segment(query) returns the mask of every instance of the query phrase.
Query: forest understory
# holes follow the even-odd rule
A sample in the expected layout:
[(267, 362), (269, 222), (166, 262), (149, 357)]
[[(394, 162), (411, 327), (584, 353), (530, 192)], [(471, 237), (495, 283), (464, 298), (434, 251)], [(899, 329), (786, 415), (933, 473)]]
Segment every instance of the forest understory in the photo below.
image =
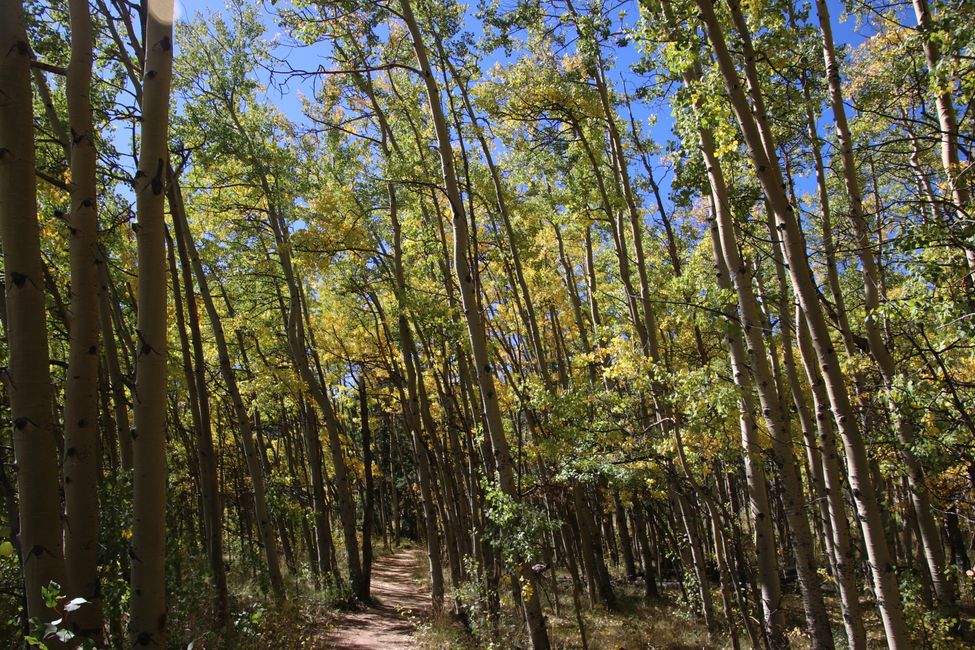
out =
[(681, 648), (942, 649), (975, 647), (975, 3), (967, 0), (250, 0), (0, 0), (0, 253), (4, 269), (0, 326), (0, 647), (61, 649), (592, 649)]

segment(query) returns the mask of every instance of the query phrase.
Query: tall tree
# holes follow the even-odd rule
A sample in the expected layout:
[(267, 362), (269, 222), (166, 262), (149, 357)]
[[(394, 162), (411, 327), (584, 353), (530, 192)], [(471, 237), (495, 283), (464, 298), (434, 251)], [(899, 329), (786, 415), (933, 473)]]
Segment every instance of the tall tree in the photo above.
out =
[(70, 133), (71, 208), (69, 213), (71, 286), (70, 305), (70, 346), (64, 402), (64, 448), (63, 477), (65, 500), (65, 555), (68, 594), (89, 600), (70, 617), (73, 631), (100, 645), (102, 638), (102, 621), (98, 580), (98, 535), (97, 454), (99, 334), (98, 266), (103, 263), (98, 238), (95, 132), (93, 127), (91, 103), (91, 83), (93, 52), (92, 22), (87, 0), (69, 2), (71, 54), (67, 77), (68, 122)]
[(8, 355), (5, 384), (9, 401), (16, 459), (20, 517), (18, 534), (28, 615), (46, 621), (56, 618), (56, 613), (48, 609), (42, 592), (52, 581), (61, 585), (65, 573), (58, 487), (57, 453), (53, 427), (44, 285), (37, 214), (34, 143), (33, 106), (30, 73), (31, 53), (25, 30), (23, 8), (19, 2), (4, 2), (0, 8), (0, 47), (5, 54), (0, 60), (0, 92), (5, 99), (0, 104), (0, 234), (4, 255), (5, 320)]
[[(467, 258), (469, 238), (467, 216), (457, 179), (448, 127), (437, 82), (433, 74), (423, 36), (408, 0), (400, 0), (402, 16), (410, 35), (414, 51), (427, 94), (427, 99), (434, 125), (446, 194), (449, 201), (454, 232), (453, 265), (460, 292), (483, 410), (495, 457), (501, 491), (510, 499), (519, 500), (509, 446), (505, 434), (495, 384), (493, 369), (486, 344), (484, 324), (475, 290), (475, 277)], [(521, 558), (520, 578), (532, 587), (522, 594), (524, 613), (533, 648), (543, 650), (550, 647), (546, 625), (538, 590), (534, 585), (536, 578), (527, 558)]]
[(167, 447), (167, 278), (165, 254), (164, 216), (168, 161), (168, 135), (173, 49), (174, 0), (149, 0), (146, 6), (145, 51), (142, 79), (142, 110), (139, 167), (135, 177), (139, 276), (138, 281), (138, 355), (136, 360), (135, 425), (133, 447), (133, 509), (131, 587), (129, 642), (134, 647), (166, 644), (167, 627), (165, 552), (166, 546)]
[(725, 35), (712, 6), (704, 0), (695, 0), (703, 23), (757, 176), (775, 214), (777, 228), (782, 231), (784, 253), (788, 262), (792, 284), (807, 321), (816, 353), (823, 372), (835, 419), (845, 446), (851, 485), (858, 510), (877, 595), (877, 604), (886, 630), (888, 645), (892, 648), (909, 647), (910, 639), (883, 529), (882, 516), (876, 499), (864, 442), (853, 412), (845, 379), (836, 357), (836, 351), (830, 339), (806, 256), (802, 234), (793, 208), (786, 193), (781, 169), (777, 158), (769, 158), (769, 152), (776, 152), (777, 148), (763, 116), (760, 124), (753, 114), (725, 40)]

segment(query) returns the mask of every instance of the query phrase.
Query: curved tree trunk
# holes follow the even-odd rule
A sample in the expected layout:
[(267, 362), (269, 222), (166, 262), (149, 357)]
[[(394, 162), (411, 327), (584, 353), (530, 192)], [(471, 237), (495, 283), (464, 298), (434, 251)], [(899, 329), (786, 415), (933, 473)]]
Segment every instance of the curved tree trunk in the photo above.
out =
[[(202, 337), (193, 282), (193, 272), (188, 251), (186, 235), (183, 220), (183, 204), (175, 178), (171, 177), (168, 192), (173, 219), (175, 244), (179, 257), (187, 314), (186, 319), (189, 326), (192, 345), (192, 370), (186, 382), (197, 395), (198, 416), (195, 423), (196, 433), (196, 452), (200, 475), (200, 481), (207, 552), (215, 594), (214, 603), (216, 624), (220, 629), (229, 624), (229, 597), (223, 547), (223, 505), (218, 483), (216, 455), (213, 442), (210, 400), (209, 392), (206, 385), (206, 370)], [(178, 284), (174, 277), (174, 285)]]
[[(452, 213), (454, 232), (454, 268), (461, 291), (461, 297), (482, 404), (499, 474), (501, 490), (511, 499), (519, 500), (509, 448), (505, 435), (495, 387), (493, 369), (490, 362), (485, 337), (484, 326), (475, 290), (475, 279), (467, 259), (469, 238), (467, 218), (456, 177), (449, 134), (437, 85), (432, 72), (422, 34), (415, 19), (409, 0), (400, 0), (402, 15), (410, 34), (414, 50), (427, 91), (429, 105), (437, 137), (438, 150), (442, 165), (443, 178)], [(547, 650), (550, 645), (536, 577), (527, 558), (521, 558), (520, 577), (531, 586), (522, 599), (525, 617), (533, 648), (537, 650)]]
[(696, 0), (709, 39), (758, 178), (776, 216), (776, 226), (783, 234), (783, 245), (794, 290), (806, 317), (815, 351), (824, 376), (833, 411), (846, 451), (851, 485), (860, 518), (877, 594), (877, 600), (890, 648), (909, 648), (911, 643), (883, 528), (882, 517), (871, 478), (864, 442), (853, 411), (842, 372), (820, 308), (819, 300), (808, 263), (803, 238), (798, 221), (785, 193), (781, 170), (776, 159), (770, 159), (766, 152), (775, 150), (769, 132), (761, 134), (751, 111), (712, 5), (706, 0)]
[(178, 181), (174, 178), (171, 194), (173, 201), (171, 206), (174, 219), (179, 221), (186, 246), (194, 271), (202, 300), (209, 319), (217, 350), (221, 375), (229, 393), (254, 493), (254, 501), (258, 532), (266, 558), (272, 590), (277, 598), (284, 598), (284, 585), (275, 535), (267, 503), (264, 470), (257, 455), (257, 450), (250, 418), (238, 385), (236, 371), (232, 363), (221, 318), (216, 306), (199, 254), (188, 225)]
[(928, 0), (913, 0), (913, 5), (923, 46), (929, 77), (929, 82), (934, 89), (938, 117), (942, 164), (947, 177), (956, 213), (956, 222), (953, 226), (959, 230), (969, 272), (969, 279), (975, 274), (975, 243), (971, 239), (971, 216), (968, 212), (970, 197), (968, 186), (969, 181), (960, 177), (964, 169), (959, 156), (959, 131), (954, 99), (950, 90), (941, 90), (952, 87), (936, 77), (941, 57), (941, 53), (936, 39), (932, 37), (933, 25)]
[[(829, 92), (843, 168), (843, 176), (849, 203), (850, 215), (858, 245), (857, 254), (863, 270), (866, 317), (864, 324), (870, 351), (877, 363), (888, 395), (888, 404), (899, 443), (899, 451), (908, 470), (907, 477), (911, 487), (910, 498), (917, 519), (925, 558), (935, 593), (943, 606), (954, 606), (956, 598), (953, 587), (945, 574), (945, 557), (938, 528), (932, 515), (929, 492), (925, 481), (923, 468), (913, 451), (915, 428), (911, 414), (893, 398), (897, 373), (895, 362), (888, 349), (878, 320), (882, 290), (882, 280), (872, 247), (862, 201), (862, 196), (853, 153), (853, 140), (847, 121), (842, 91), (839, 66), (832, 35), (829, 12), (825, 0), (817, 0), (816, 5), (821, 29)], [(915, 5), (926, 1), (916, 0)]]

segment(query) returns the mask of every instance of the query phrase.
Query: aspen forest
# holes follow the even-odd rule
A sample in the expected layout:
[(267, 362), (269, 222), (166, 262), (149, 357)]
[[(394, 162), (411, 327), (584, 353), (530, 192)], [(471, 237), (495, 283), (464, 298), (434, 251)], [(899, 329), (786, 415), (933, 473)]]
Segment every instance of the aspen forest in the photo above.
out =
[(360, 0), (0, 0), (0, 320), (0, 647), (13, 649), (336, 650), (874, 649), (975, 648), (975, 3), (970, 0)]

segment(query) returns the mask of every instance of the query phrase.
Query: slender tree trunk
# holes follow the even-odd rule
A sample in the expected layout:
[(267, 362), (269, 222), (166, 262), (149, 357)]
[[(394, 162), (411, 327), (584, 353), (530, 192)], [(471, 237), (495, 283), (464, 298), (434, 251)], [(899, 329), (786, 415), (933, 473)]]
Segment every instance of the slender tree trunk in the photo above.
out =
[[(732, 324), (739, 319), (729, 304), (727, 335), (734, 378), (739, 390), (741, 441), (744, 456), (746, 477), (754, 525), (754, 542), (756, 547), (764, 617), (763, 628), (770, 647), (784, 646), (784, 615), (781, 608), (781, 590), (776, 549), (762, 456), (757, 437), (757, 424), (754, 420), (754, 407), (751, 393), (749, 366), (740, 328)], [(721, 233), (722, 225), (726, 233), (730, 228), (727, 216), (722, 216), (728, 208), (728, 195), (721, 166), (714, 153), (713, 138), (709, 130), (700, 129), (701, 149), (709, 176), (712, 212), (711, 237), (719, 287), (725, 290), (732, 289)], [(685, 83), (689, 85), (693, 80), (693, 72), (685, 76)]]
[(92, 28), (87, 0), (72, 0), (69, 4), (71, 53), (67, 79), (68, 120), (72, 136), (70, 144), (71, 196), (69, 255), (70, 259), (70, 344), (64, 402), (64, 425), (65, 451), (63, 465), (65, 508), (64, 546), (66, 574), (66, 594), (89, 601), (70, 616), (70, 627), (75, 634), (101, 645), (103, 632), (97, 565), (99, 518), (97, 487), (97, 393), (99, 324), (98, 265), (102, 262), (98, 246), (98, 225), (96, 203), (96, 156), (91, 108)]
[(632, 509), (634, 527), (638, 543), (642, 569), (645, 584), (644, 595), (648, 598), (654, 598), (659, 596), (656, 579), (657, 570), (655, 565), (653, 549), (650, 544), (646, 521), (640, 505), (636, 503)]
[(372, 544), (372, 530), (374, 514), (374, 483), (373, 479), (371, 429), (369, 419), (369, 410), (368, 397), (366, 392), (365, 375), (359, 379), (358, 392), (359, 396), (362, 455), (364, 466), (364, 486), (362, 538), (362, 587), (361, 592), (367, 602), (371, 599), (370, 594), (371, 569), (373, 557)]
[[(289, 302), (285, 324), (290, 352), (299, 376), (308, 388), (322, 413), (327, 433), (330, 454), (335, 472), (335, 488), (346, 551), (347, 569), (352, 590), (361, 601), (368, 601), (368, 595), (364, 591), (355, 509), (350, 478), (342, 444), (339, 420), (333, 403), (326, 390), (322, 379), (314, 373), (310, 363), (302, 306), (301, 285), (295, 271), (291, 254), (291, 246), (286, 227), (276, 209), (272, 208), (269, 215), (271, 228), (274, 234), (278, 257), (289, 293)], [(261, 183), (268, 200), (273, 203), (273, 198), (268, 181), (262, 172)], [(312, 339), (312, 355), (314, 359), (314, 345)]]
[(913, 0), (913, 5), (923, 46), (929, 77), (929, 82), (934, 90), (938, 117), (942, 164), (948, 180), (957, 220), (955, 227), (961, 229), (963, 245), (970, 278), (975, 272), (975, 244), (971, 239), (971, 216), (968, 212), (970, 197), (968, 186), (969, 181), (960, 177), (964, 169), (959, 156), (959, 132), (952, 88), (954, 84), (953, 80), (946, 81), (936, 78), (941, 56), (937, 38), (933, 35), (934, 27), (929, 7), (928, 0)]
[(636, 576), (635, 556), (634, 557), (632, 540), (627, 523), (626, 512), (618, 492), (614, 492), (614, 514), (616, 521), (616, 526), (619, 536), (622, 557), (627, 580), (632, 582)]
[[(461, 296), (483, 408), (499, 474), (501, 490), (511, 499), (519, 500), (509, 448), (504, 431), (492, 369), (485, 340), (484, 325), (475, 293), (474, 276), (467, 259), (469, 238), (467, 219), (455, 173), (450, 139), (438, 88), (432, 72), (422, 34), (416, 21), (409, 0), (400, 0), (402, 15), (411, 36), (414, 51), (427, 91), (428, 101), (436, 132), (444, 182), (452, 213), (454, 229), (454, 269), (461, 288)], [(519, 558), (521, 563), (520, 576), (532, 587), (522, 600), (525, 618), (534, 650), (547, 650), (550, 645), (535, 575), (527, 558)]]
[(122, 470), (132, 471), (132, 432), (130, 426), (124, 380), (119, 361), (119, 350), (116, 343), (110, 299), (111, 288), (106, 256), (102, 253), (99, 266), (99, 316), (104, 357), (112, 399), (113, 414), (117, 431), (121, 465)]
[(814, 348), (825, 379), (833, 411), (846, 451), (851, 486), (859, 514), (877, 593), (877, 601), (890, 648), (907, 648), (911, 643), (883, 529), (882, 516), (871, 479), (863, 438), (856, 421), (844, 380), (818, 301), (818, 296), (807, 261), (803, 238), (794, 210), (785, 194), (779, 161), (768, 158), (766, 149), (773, 151), (770, 133), (760, 135), (712, 5), (706, 0), (696, 0), (710, 41), (759, 180), (776, 215), (777, 227), (783, 234), (784, 248), (793, 286), (808, 323)]
[[(897, 375), (895, 361), (888, 350), (878, 321), (881, 296), (881, 277), (870, 241), (853, 152), (853, 140), (848, 126), (842, 92), (839, 65), (834, 46), (828, 9), (825, 0), (817, 0), (816, 4), (821, 28), (831, 107), (834, 116), (843, 168), (843, 176), (850, 207), (850, 214), (858, 244), (858, 255), (863, 269), (866, 316), (865, 325), (870, 351), (880, 370), (886, 390), (890, 395), (894, 389)], [(939, 533), (931, 512), (930, 497), (925, 481), (923, 468), (912, 450), (915, 434), (911, 415), (890, 396), (888, 402), (900, 446), (900, 452), (908, 471), (907, 475), (911, 486), (911, 500), (918, 521), (925, 558), (936, 595), (943, 606), (953, 606), (956, 599), (952, 585), (945, 575), (945, 559)]]
[(573, 481), (571, 487), (572, 496), (575, 513), (578, 524), (578, 535), (580, 542), (580, 550), (586, 575), (590, 585), (590, 598), (599, 600), (612, 610), (616, 605), (616, 597), (606, 569), (602, 545), (599, 533), (595, 525), (593, 512), (589, 505), (585, 490), (580, 482)]
[(140, 342), (136, 361), (135, 434), (133, 445), (133, 524), (129, 637), (131, 646), (166, 645), (166, 592), (165, 588), (166, 496), (167, 296), (167, 286), (164, 244), (164, 213), (168, 147), (169, 109), (173, 46), (173, 0), (149, 0), (147, 5), (146, 56), (143, 73), (141, 146), (135, 184), (138, 224), (137, 236), (139, 265), (137, 311), (137, 329)]
[[(223, 505), (218, 483), (216, 455), (213, 443), (210, 398), (206, 383), (206, 372), (204, 352), (191, 265), (184, 222), (181, 216), (173, 216), (175, 246), (179, 256), (185, 295), (187, 316), (192, 344), (192, 385), (196, 389), (199, 414), (196, 429), (196, 449), (199, 468), (205, 526), (207, 551), (214, 588), (215, 623), (220, 629), (229, 624), (229, 599), (223, 547)], [(168, 190), (171, 212), (182, 214), (183, 206), (176, 180), (171, 177)]]
[(209, 286), (209, 279), (205, 272), (188, 224), (178, 180), (174, 178), (173, 183), (171, 208), (174, 219), (179, 221), (204, 306), (207, 313), (217, 349), (221, 374), (230, 396), (244, 453), (246, 464), (252, 483), (258, 532), (266, 558), (272, 590), (277, 598), (284, 598), (284, 585), (280, 565), (280, 560), (272, 522), (267, 504), (264, 470), (258, 458), (250, 417), (239, 388), (236, 371), (232, 365), (222, 321)]
[(682, 492), (675, 490), (675, 497), (687, 539), (698, 589), (698, 593), (701, 603), (701, 610), (708, 633), (708, 639), (713, 640), (717, 627), (714, 613), (710, 582), (706, 570), (706, 561), (704, 555), (704, 548), (696, 524), (696, 520), (689, 501)]
[(5, 98), (0, 104), (0, 236), (4, 254), (6, 327), (8, 355), (5, 383), (10, 406), (19, 500), (19, 545), (21, 550), (28, 617), (49, 621), (57, 615), (46, 608), (41, 589), (51, 582), (63, 584), (65, 572), (58, 486), (57, 454), (52, 417), (48, 343), (36, 198), (33, 113), (30, 73), (30, 54), (21, 2), (0, 2), (0, 49), (4, 54), (0, 60), (0, 93)]
[[(432, 496), (432, 481), (426, 444), (422, 428), (425, 421), (431, 438), (437, 434), (431, 419), (421, 418), (421, 412), (427, 414), (420, 396), (423, 379), (417, 368), (418, 359), (408, 316), (405, 273), (403, 259), (401, 227), (398, 214), (398, 202), (395, 185), (390, 182), (387, 186), (390, 219), (393, 236), (393, 276), (398, 315), (397, 322), (402, 359), (406, 377), (406, 399), (402, 399), (404, 415), (413, 437), (413, 444), (417, 465), (417, 476), (421, 493), (421, 501), (426, 527), (426, 541), (431, 584), (431, 596), (433, 611), (438, 612), (443, 608), (444, 587), (441, 544), (436, 525), (436, 513)], [(366, 80), (360, 84), (373, 104), (383, 135), (382, 144), (384, 155), (389, 159), (392, 148), (398, 150), (394, 135), (386, 121), (385, 114), (377, 100), (370, 81)]]
[(812, 391), (816, 412), (818, 435), (818, 450), (822, 459), (825, 490), (828, 500), (834, 555), (834, 564), (848, 641), (851, 648), (864, 648), (866, 642), (859, 602), (855, 569), (854, 547), (846, 514), (839, 460), (837, 456), (834, 424), (831, 417), (829, 400), (821, 374), (816, 364), (816, 357), (802, 310), (797, 308), (796, 320), (798, 327), (797, 337), (801, 356)]
[(317, 553), (317, 562), (327, 582), (336, 577), (332, 570), (334, 565), (331, 559), (332, 535), (326, 499), (325, 485), (322, 468), (324, 461), (318, 430), (315, 425), (312, 407), (302, 401), (302, 428), (307, 459), (307, 463), (310, 469), (312, 505)]

